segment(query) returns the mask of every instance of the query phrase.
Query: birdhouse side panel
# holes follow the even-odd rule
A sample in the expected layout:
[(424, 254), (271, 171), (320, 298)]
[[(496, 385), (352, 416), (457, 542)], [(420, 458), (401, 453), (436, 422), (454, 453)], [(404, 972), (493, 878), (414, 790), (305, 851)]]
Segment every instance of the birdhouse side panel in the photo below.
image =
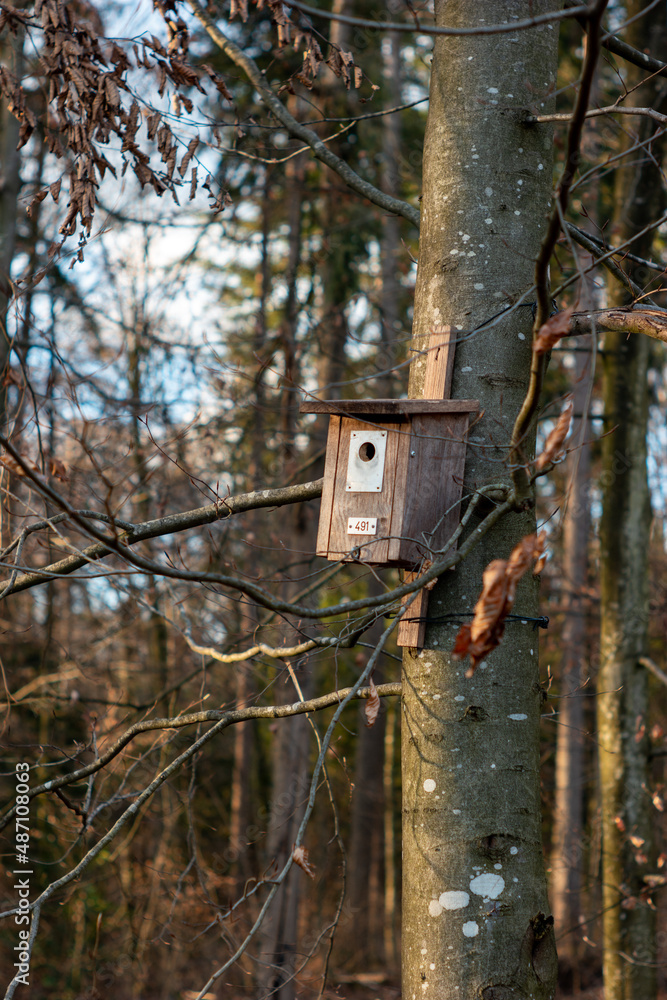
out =
[(405, 424), (389, 423), (377, 424), (343, 417), (341, 423), (333, 496), (328, 553), (329, 560), (346, 559), (376, 564), (386, 564), (395, 489), (395, 469), (401, 431), (405, 432)]
[(430, 553), (443, 547), (459, 524), (466, 448), (466, 438), (469, 422), (469, 413), (436, 416), (418, 415), (413, 416), (409, 456), (400, 553), (400, 562), (406, 566), (416, 566), (425, 556), (431, 558)]

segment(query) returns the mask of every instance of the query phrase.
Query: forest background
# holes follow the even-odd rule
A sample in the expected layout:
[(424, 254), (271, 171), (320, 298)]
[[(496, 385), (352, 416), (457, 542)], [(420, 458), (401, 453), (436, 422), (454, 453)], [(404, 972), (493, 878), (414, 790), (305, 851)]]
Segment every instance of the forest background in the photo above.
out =
[[(0, 213), (2, 481), (3, 862), (0, 967), (7, 996), (75, 998), (400, 995), (441, 974), (414, 951), (419, 936), (441, 956), (459, 919), (451, 983), (474, 983), (486, 1000), (553, 992), (557, 971), (541, 942), (557, 940), (561, 994), (596, 996), (643, 1000), (666, 991), (664, 761), (667, 756), (664, 357), (665, 180), (661, 165), (667, 110), (664, 2), (557, 4), (457, 2), (369, 5), (335, 0), (323, 19), (301, 4), (97, 4), (48, 2), (0, 6), (2, 112)], [(419, 580), (353, 563), (326, 563), (314, 555), (326, 438), (325, 418), (299, 414), (301, 400), (420, 396), (418, 368), (436, 325), (421, 281), (459, 282), (465, 257), (468, 304), (447, 285), (458, 310), (453, 396), (480, 398), (486, 415), (471, 431), (462, 510), (485, 538), (451, 584), (442, 552), (426, 552)], [(449, 911), (451, 878), (434, 890), (426, 930), (412, 918), (412, 896), (432, 890), (411, 851), (401, 816), (436, 783), (416, 768), (405, 731), (419, 716), (404, 685), (425, 657), (407, 650), (401, 713), (401, 648), (395, 644), (401, 600), (428, 590), (427, 649), (459, 685), (477, 684), (475, 703), (455, 707), (470, 760), (495, 756), (501, 729), (469, 735), (521, 687), (528, 711), (509, 710), (509, 731), (530, 715), (524, 753), (541, 765), (541, 786), (503, 786), (515, 824), (492, 835), (480, 785), (449, 792), (449, 818), (431, 808), (434, 841), (460, 846), (458, 794), (471, 813), (467, 838), (492, 875), (519, 854), (537, 871), (545, 854), (554, 929), (538, 873), (530, 911), (480, 891), (484, 920), (508, 925), (483, 955), (476, 922)], [(532, 531), (536, 522), (549, 541), (538, 613), (533, 584), (523, 583), (501, 647), (468, 682), (447, 655), (481, 592), (483, 567)], [(436, 114), (459, 90), (474, 109), (450, 148), (466, 150), (467, 164), (437, 156)], [(30, 858), (29, 988), (17, 978), (16, 867)], [(428, 212), (451, 197), (465, 221), (454, 251), (436, 249)], [(465, 175), (487, 157), (489, 204), (474, 238)], [(513, 44), (529, 67), (511, 92), (496, 85)], [(478, 346), (488, 363), (471, 388), (466, 352)], [(23, 763), (29, 769), (27, 813), (15, 791)], [(472, 690), (439, 679), (451, 705)], [(515, 520), (515, 539), (493, 532), (500, 515)], [(502, 136), (532, 164), (510, 166)], [(519, 628), (536, 638), (521, 664)], [(501, 951), (517, 966), (495, 982)], [(470, 554), (472, 535), (462, 534), (456, 559)], [(504, 680), (485, 682), (505, 655)], [(490, 439), (500, 451), (482, 472)], [(542, 332), (551, 356), (532, 349)], [(431, 86), (431, 139), (424, 139)]]

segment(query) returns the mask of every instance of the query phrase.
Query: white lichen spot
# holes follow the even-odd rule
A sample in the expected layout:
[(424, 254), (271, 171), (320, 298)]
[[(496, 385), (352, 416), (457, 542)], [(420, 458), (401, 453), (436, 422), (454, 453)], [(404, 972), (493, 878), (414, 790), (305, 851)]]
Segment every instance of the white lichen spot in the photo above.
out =
[(470, 898), (468, 892), (461, 890), (451, 890), (442, 893), (437, 901), (442, 909), (453, 910), (464, 908), (469, 904)]
[(494, 763), (492, 764), (491, 765), (491, 769), (496, 769), (496, 764)]
[(477, 256), (475, 255), (477, 254), (473, 251), (469, 251), (467, 254), (468, 259), (469, 258)]
[(524, 334), (520, 332), (518, 335), (518, 339), (520, 340), (524, 340), (526, 339), (525, 334)]
[(543, 164), (541, 163), (539, 163), (537, 167), (538, 171), (542, 171), (544, 168)]
[(479, 929), (478, 924), (474, 921), (466, 921), (462, 927), (463, 935), (467, 937), (473, 937), (478, 935)]
[(513, 845), (510, 849), (510, 854), (512, 855), (516, 855), (518, 852), (518, 847), (514, 846)]
[(465, 700), (465, 696), (461, 695), (456, 695), (458, 696), (455, 696), (454, 700), (458, 702), (463, 701)]
[(486, 189), (485, 187), (485, 194), (487, 197), (491, 197), (494, 193), (492, 188), (491, 187), (487, 187)]
[(432, 917), (438, 917), (442, 912), (443, 908), (440, 904), (437, 899), (432, 899), (429, 903), (428, 909), (429, 913)]
[(499, 870), (503, 869), (502, 868), (502, 864), (501, 863), (498, 863), (494, 864), (494, 869)]
[(427, 954), (427, 950), (425, 947), (421, 949), (421, 953), (422, 955), (426, 955)]
[(493, 87), (489, 87), (488, 89), (487, 87), (487, 93), (494, 94), (500, 93), (499, 92), (498, 88)]
[(489, 217), (484, 220), (485, 224), (489, 224), (489, 225), (493, 223), (493, 219), (490, 217)]
[(518, 187), (523, 185), (523, 179), (518, 179), (517, 182)]
[(514, 883), (517, 883), (518, 882), (518, 878), (516, 877), (514, 877), (513, 880)]
[(434, 791), (436, 787), (436, 783), (434, 779), (428, 777), (423, 783), (423, 787), (425, 792), (430, 793)]
[(515, 210), (514, 213), (515, 216), (519, 216), (521, 215), (521, 211), (519, 210)]
[(439, 700), (441, 699), (441, 695), (439, 694), (434, 694), (433, 696), (433, 700)]
[(435, 963), (430, 963), (429, 967), (431, 971), (435, 970)]
[(515, 96), (511, 93), (506, 94), (507, 98), (512, 98)]
[(530, 652), (530, 654), (533, 655), (534, 651), (531, 647)]
[(462, 374), (463, 373), (467, 373), (472, 371), (473, 370), (471, 366), (466, 366), (461, 369)]
[(461, 769), (463, 765), (460, 763), (458, 764), (457, 765), (457, 769)]
[(480, 154), (473, 154), (472, 157), (473, 160), (476, 160), (480, 158), (479, 155)]
[(452, 811), (454, 815), (461, 815), (461, 810), (459, 809), (453, 809)]
[(464, 243), (469, 241), (471, 237), (470, 236), (469, 234), (461, 234), (462, 236), (462, 240)]
[(485, 286), (484, 285), (484, 284), (479, 282), (474, 284), (474, 289), (477, 290), (483, 290)]
[(522, 147), (519, 147), (518, 150), (519, 153), (523, 153), (524, 151)]
[(523, 721), (528, 718), (527, 714), (523, 713), (513, 713), (508, 716), (509, 719), (516, 721)]
[[(456, 325), (456, 329), (460, 331), (464, 328), (463, 327), (462, 325)], [(438, 602), (441, 603), (443, 602)]]
[(459, 254), (459, 250), (455, 248), (450, 251), (450, 255), (454, 255), (454, 256)]
[(470, 887), (471, 891), (475, 894), (481, 896), (486, 899), (495, 899), (500, 896), (505, 887), (505, 882), (502, 876), (492, 873), (484, 873), (471, 880)]

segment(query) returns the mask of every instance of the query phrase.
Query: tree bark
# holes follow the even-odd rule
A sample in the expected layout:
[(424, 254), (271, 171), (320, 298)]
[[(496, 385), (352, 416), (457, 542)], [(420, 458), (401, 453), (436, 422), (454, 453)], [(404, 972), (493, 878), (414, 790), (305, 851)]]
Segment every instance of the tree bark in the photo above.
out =
[(584, 693), (582, 689), (586, 656), (586, 629), (584, 595), (588, 566), (588, 544), (591, 522), (590, 499), (590, 445), (586, 439), (586, 410), (591, 376), (590, 356), (582, 351), (576, 354), (574, 397), (574, 413), (584, 415), (573, 420), (572, 446), (580, 445), (570, 456), (568, 472), (572, 482), (563, 528), (563, 581), (566, 589), (561, 643), (562, 651), (558, 708), (553, 823), (553, 847), (551, 857), (551, 897), (561, 970), (573, 978), (573, 988), (578, 989), (578, 963), (580, 934), (577, 930), (580, 915), (584, 845), (583, 841)]
[[(608, 434), (603, 441), (603, 510), (600, 526), (601, 630), (597, 712), (602, 816), (603, 957), (606, 1000), (647, 1000), (656, 995), (655, 915), (645, 898), (643, 876), (650, 871), (652, 822), (648, 766), (648, 675), (638, 661), (646, 652), (648, 613), (648, 556), (651, 516), (646, 463), (646, 440), (648, 413), (647, 374), (651, 341), (643, 337), (628, 337), (622, 333), (605, 334), (603, 395)], [(664, 191), (654, 157), (657, 150), (636, 162), (635, 155), (616, 173), (613, 239), (626, 241), (664, 210)], [(656, 8), (628, 25), (626, 40), (642, 50), (665, 51), (664, 12)], [(627, 103), (647, 102), (663, 112), (667, 103), (662, 80), (630, 92)], [(652, 232), (631, 244), (632, 253), (645, 257), (651, 254)], [(610, 306), (627, 304), (626, 291), (615, 285), (609, 292)], [(624, 269), (643, 287), (650, 276), (627, 261)], [(629, 90), (640, 81), (644, 74), (630, 67), (625, 79)], [(629, 19), (639, 14), (644, 5), (636, 0), (625, 5)], [(642, 139), (649, 135), (650, 122), (638, 127)], [(644, 842), (638, 849), (629, 842), (631, 836)], [(625, 149), (633, 144), (634, 136), (625, 134)]]
[[(405, 651), (403, 688), (403, 997), (479, 997), (485, 1000), (552, 997), (555, 983), (556, 958), (541, 846), (539, 776), (539, 724), (542, 701), (537, 662), (537, 636), (530, 624), (509, 623), (503, 643), (468, 680), (450, 655), (458, 624), (430, 622), (423, 651)], [(425, 141), (422, 217), (412, 350), (423, 350), (431, 330), (449, 323), (459, 333), (452, 396), (479, 399), (484, 416), (470, 431), (464, 490), (510, 478), (505, 459), (514, 421), (529, 380), (531, 312), (525, 308), (480, 334), (464, 335), (530, 287), (551, 196), (552, 132), (525, 127), (522, 109), (538, 100), (546, 104), (556, 76), (557, 28), (547, 27), (491, 37), (439, 37), (434, 45), (429, 114)], [(525, 511), (508, 516), (479, 544), (463, 567), (443, 578), (429, 598), (430, 616), (471, 612), (481, 588), (482, 571), (492, 558), (508, 556), (515, 542), (535, 529), (533, 513)], [(437, 24), (469, 26), (479, 23), (480, 5), (469, 0), (435, 3)], [(483, 9), (486, 24), (554, 9), (548, 2), (490, 2)], [(537, 583), (533, 578), (522, 581), (515, 608), (530, 617), (537, 613)], [(412, 366), (410, 396), (421, 395), (426, 360), (418, 354)]]

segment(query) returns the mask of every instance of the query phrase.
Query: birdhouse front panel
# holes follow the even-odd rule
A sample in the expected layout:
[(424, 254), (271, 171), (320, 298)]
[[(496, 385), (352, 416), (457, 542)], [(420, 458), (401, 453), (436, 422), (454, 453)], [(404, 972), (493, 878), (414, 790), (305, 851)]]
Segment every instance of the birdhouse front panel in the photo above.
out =
[(317, 546), (317, 553), (331, 560), (350, 559), (381, 564), (388, 562), (396, 479), (395, 472), (402, 441), (410, 433), (405, 424), (389, 423), (370, 425), (368, 421), (334, 416), (330, 419), (325, 478)]
[(378, 566), (418, 567), (423, 558), (442, 548), (459, 523), (467, 430), (471, 414), (479, 408), (475, 400), (359, 400), (355, 401), (314, 401), (302, 405), (301, 412), (328, 412), (330, 416), (323, 491), (316, 553), (331, 560), (356, 561)]

